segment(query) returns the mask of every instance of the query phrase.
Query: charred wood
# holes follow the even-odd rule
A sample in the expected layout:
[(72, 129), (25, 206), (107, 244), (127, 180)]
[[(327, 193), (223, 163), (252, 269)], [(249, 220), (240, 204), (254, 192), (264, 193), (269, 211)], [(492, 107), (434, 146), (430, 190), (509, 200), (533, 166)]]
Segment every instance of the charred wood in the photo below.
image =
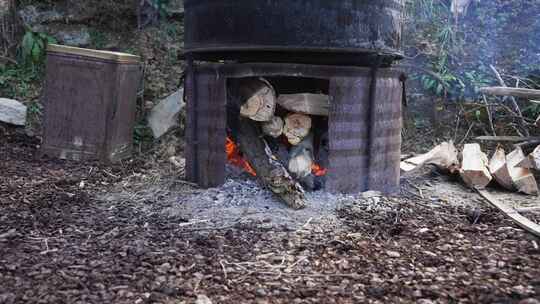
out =
[(268, 145), (262, 137), (262, 133), (254, 123), (249, 120), (244, 118), (240, 118), (238, 133), (238, 137), (240, 149), (256, 172), (259, 180), (284, 202), (293, 209), (301, 209), (306, 207), (305, 193), (303, 187), (291, 177), (286, 168), (278, 161), (274, 157)]

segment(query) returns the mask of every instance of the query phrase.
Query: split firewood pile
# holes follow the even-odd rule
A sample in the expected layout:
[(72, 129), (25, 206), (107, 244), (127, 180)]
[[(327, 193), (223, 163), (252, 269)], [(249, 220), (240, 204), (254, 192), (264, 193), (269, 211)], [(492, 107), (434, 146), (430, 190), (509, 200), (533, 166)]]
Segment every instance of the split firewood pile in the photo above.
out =
[[(480, 141), (499, 142), (498, 146), (490, 157), (483, 152), (480, 145), (476, 143), (466, 144), (460, 154), (452, 142), (446, 142), (436, 147), (428, 153), (402, 161), (401, 168), (403, 172), (410, 172), (426, 164), (431, 164), (451, 173), (459, 173), (465, 184), (474, 189), (483, 189), (490, 185), (497, 184), (506, 189), (530, 195), (539, 195), (539, 188), (534, 172), (540, 172), (540, 137), (531, 137), (528, 128), (532, 125), (526, 122), (518, 105), (516, 98), (521, 98), (533, 103), (540, 103), (540, 90), (521, 88), (512, 88), (508, 87), (496, 69), (491, 66), (501, 85), (500, 87), (483, 87), (480, 91), (485, 94), (509, 98), (519, 121), (522, 133), (518, 136), (483, 136), (475, 138)], [(513, 150), (507, 153), (501, 143), (515, 143)], [(540, 127), (540, 116), (532, 127)], [(491, 128), (494, 133), (493, 123), (490, 119)], [(487, 110), (490, 111), (486, 101)]]
[(232, 104), (240, 107), (239, 112), (240, 120), (234, 131), (229, 130), (229, 136), (234, 136), (244, 157), (253, 168), (259, 178), (273, 192), (292, 208), (299, 209), (305, 207), (304, 189), (314, 190), (319, 187), (326, 171), (321, 165), (327, 161), (327, 128), (317, 126), (327, 125), (326, 118), (329, 114), (329, 97), (325, 94), (306, 93), (290, 94), (278, 94), (270, 82), (262, 78), (245, 78), (231, 86), (233, 91), (229, 96), (234, 96)]
[(434, 165), (438, 168), (451, 174), (459, 174), (465, 184), (474, 189), (485, 189), (488, 185), (497, 184), (505, 189), (531, 195), (539, 195), (539, 190), (538, 185), (535, 177), (533, 171), (540, 171), (540, 145), (533, 150), (530, 154), (526, 155), (520, 146), (516, 148), (508, 154), (500, 145), (490, 157), (484, 153), (478, 143), (466, 144), (460, 153), (452, 142), (444, 142), (429, 152), (415, 157), (404, 160), (401, 164), (401, 170), (406, 173), (416, 170), (425, 165)]

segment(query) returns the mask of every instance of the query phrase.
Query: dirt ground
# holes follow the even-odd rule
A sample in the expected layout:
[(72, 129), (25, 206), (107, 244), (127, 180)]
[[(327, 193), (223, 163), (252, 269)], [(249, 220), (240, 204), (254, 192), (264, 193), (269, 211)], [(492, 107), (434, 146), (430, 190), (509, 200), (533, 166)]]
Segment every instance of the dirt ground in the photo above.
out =
[[(189, 208), (181, 208), (190, 195), (195, 198), (218, 191), (197, 189), (175, 177), (158, 175), (150, 162), (136, 159), (112, 166), (41, 159), (37, 155), (39, 142), (12, 130), (0, 128), (0, 303), (354, 303), (539, 303), (540, 295), (540, 240), (524, 232), (455, 181), (431, 172), (403, 179), (403, 192), (397, 197), (361, 197), (337, 198), (324, 209), (320, 206), (294, 219), (276, 202), (264, 202), (269, 215), (276, 209), (293, 224), (281, 225), (279, 219), (266, 216), (253, 217), (234, 209), (220, 213), (206, 200), (201, 208), (213, 208), (214, 212), (194, 212), (194, 199)], [(315, 214), (326, 216), (332, 221), (316, 221)], [(133, 185), (138, 181), (146, 181), (147, 187)]]

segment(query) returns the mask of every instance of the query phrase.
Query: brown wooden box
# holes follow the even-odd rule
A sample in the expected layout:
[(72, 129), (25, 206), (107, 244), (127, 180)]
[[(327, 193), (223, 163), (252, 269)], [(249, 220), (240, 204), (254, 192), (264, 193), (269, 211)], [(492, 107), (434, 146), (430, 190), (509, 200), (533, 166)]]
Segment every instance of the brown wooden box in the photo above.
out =
[(42, 99), (44, 106), (44, 133), (41, 153), (49, 156), (78, 161), (92, 159), (115, 162), (130, 155), (132, 150), (133, 129), (135, 121), (137, 91), (141, 75), (139, 57), (122, 53), (92, 50), (49, 44), (46, 65), (46, 79)]

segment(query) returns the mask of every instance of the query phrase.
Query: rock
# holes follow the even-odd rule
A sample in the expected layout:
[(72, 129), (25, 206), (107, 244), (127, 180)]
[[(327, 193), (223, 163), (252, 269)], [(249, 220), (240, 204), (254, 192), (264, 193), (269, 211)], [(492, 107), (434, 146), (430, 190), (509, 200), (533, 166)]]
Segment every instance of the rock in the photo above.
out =
[(196, 304), (212, 304), (212, 301), (205, 295), (197, 295), (197, 299), (195, 303)]
[(61, 30), (55, 33), (54, 36), (60, 43), (70, 46), (81, 47), (87, 46), (91, 44), (91, 36), (89, 31), (86, 26), (81, 26), (77, 27), (70, 27), (66, 29)]
[(389, 251), (386, 251), (386, 253), (389, 257), (394, 258), (400, 258), (401, 256), (402, 255), (398, 252), (394, 251), (387, 250)]
[(19, 126), (25, 126), (26, 123), (27, 107), (18, 101), (10, 99), (4, 98), (0, 98), (0, 122), (6, 123)]
[(255, 292), (257, 296), (262, 297), (263, 297), (267, 296), (267, 292), (263, 289), (262, 288), (258, 288)]
[(381, 192), (377, 191), (367, 191), (362, 193), (362, 197), (367, 199), (370, 198), (377, 197), (381, 197), (383, 196)]
[(157, 105), (153, 108), (148, 118), (148, 123), (153, 133), (155, 139), (159, 138), (172, 129), (179, 126), (179, 118), (180, 112), (185, 108), (185, 103), (183, 100), (183, 93), (184, 91), (182, 87), (176, 92), (163, 100)]

